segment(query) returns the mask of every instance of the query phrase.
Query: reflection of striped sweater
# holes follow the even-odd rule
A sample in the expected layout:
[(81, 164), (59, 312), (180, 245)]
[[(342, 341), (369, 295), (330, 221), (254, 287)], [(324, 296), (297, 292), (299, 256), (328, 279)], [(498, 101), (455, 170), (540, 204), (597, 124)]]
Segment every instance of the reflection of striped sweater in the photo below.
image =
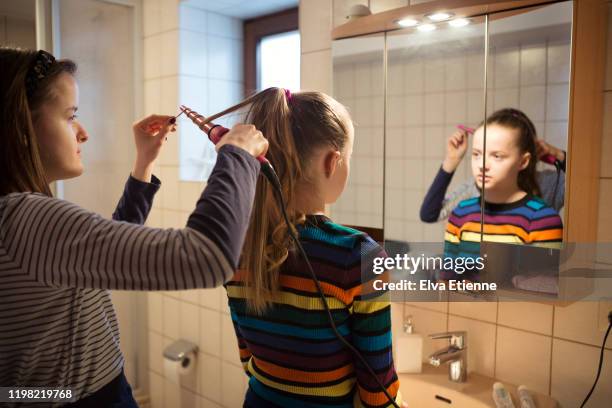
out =
[[(387, 406), (387, 399), (365, 369), (333, 334), (321, 301), (305, 264), (299, 257), (291, 253), (280, 272), (280, 292), (272, 306), (262, 317), (247, 311), (245, 300), (245, 273), (239, 271), (226, 286), (231, 313), (238, 340), (241, 359), (250, 378), (245, 407), (328, 407)], [(339, 332), (361, 352), (392, 396), (397, 396), (399, 384), (392, 360), (390, 306), (386, 294), (382, 293), (376, 297), (369, 295), (367, 302), (361, 295), (367, 284), (362, 284), (362, 271), (368, 272), (364, 280), (372, 279), (371, 257), (385, 255), (383, 249), (365, 234), (336, 224), (322, 215), (308, 216), (305, 226), (298, 228), (302, 244), (319, 279)]]
[[(470, 257), (479, 256), (480, 250), (479, 245), (480, 241), (496, 242), (512, 244), (523, 244), (554, 248), (560, 248), (563, 234), (563, 225), (558, 213), (541, 199), (527, 194), (525, 197), (515, 202), (503, 204), (485, 203), (485, 213), (482, 228), (483, 235), (481, 240), (481, 213), (480, 196), (461, 201), (453, 211), (447, 224), (445, 235), (445, 256), (452, 257)], [(470, 279), (478, 279), (465, 273), (463, 278)], [(449, 279), (449, 272), (443, 275)]]

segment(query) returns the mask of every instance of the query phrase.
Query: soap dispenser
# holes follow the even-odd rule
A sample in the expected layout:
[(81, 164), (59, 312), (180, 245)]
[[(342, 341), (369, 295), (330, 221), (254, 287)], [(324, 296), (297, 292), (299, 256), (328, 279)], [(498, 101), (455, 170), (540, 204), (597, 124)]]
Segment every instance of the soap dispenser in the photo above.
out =
[(397, 373), (420, 373), (422, 369), (423, 336), (414, 332), (414, 325), (412, 321), (412, 316), (407, 316), (403, 329), (404, 333), (401, 334), (396, 342), (397, 350), (395, 350), (396, 358), (395, 365)]

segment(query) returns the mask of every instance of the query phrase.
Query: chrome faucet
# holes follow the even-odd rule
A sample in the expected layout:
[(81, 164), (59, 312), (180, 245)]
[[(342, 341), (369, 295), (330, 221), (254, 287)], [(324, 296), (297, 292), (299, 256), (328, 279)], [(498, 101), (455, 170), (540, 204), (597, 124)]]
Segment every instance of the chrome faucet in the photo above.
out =
[(449, 345), (443, 349), (436, 351), (427, 358), (430, 364), (437, 367), (445, 363), (449, 363), (449, 380), (453, 382), (467, 382), (467, 333), (464, 331), (455, 331), (449, 332), (433, 334), (429, 336), (432, 339), (449, 339)]

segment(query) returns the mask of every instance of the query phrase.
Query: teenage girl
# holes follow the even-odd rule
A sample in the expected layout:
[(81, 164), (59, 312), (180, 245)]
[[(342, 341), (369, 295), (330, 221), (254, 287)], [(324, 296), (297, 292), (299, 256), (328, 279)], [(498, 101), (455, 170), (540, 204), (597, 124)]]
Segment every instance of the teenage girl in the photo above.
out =
[[(474, 133), (472, 152), (472, 169), (474, 180), (479, 191), (485, 190), (483, 233), (482, 241), (534, 245), (555, 248), (560, 248), (563, 234), (562, 222), (557, 212), (539, 197), (540, 191), (536, 178), (537, 148), (534, 125), (522, 112), (512, 109), (504, 109), (494, 113)], [(479, 256), (481, 236), (481, 197), (475, 197), (461, 201), (450, 215), (445, 234), (445, 256)], [(487, 138), (485, 163), (483, 168), (484, 126), (487, 126)], [(477, 280), (477, 274), (464, 273), (462, 277), (469, 280)], [(458, 278), (452, 271), (443, 272), (443, 278)]]
[[(420, 211), (420, 218), (423, 222), (432, 223), (447, 219), (455, 206), (462, 200), (480, 195), (473, 180), (463, 183), (450, 193), (445, 195), (455, 171), (461, 162), (468, 148), (468, 133), (464, 130), (457, 130), (448, 138), (445, 158), (428, 191), (422, 203)], [(556, 160), (559, 166), (557, 170), (545, 170), (537, 171), (536, 177), (541, 193), (541, 197), (545, 202), (559, 212), (564, 204), (566, 157), (566, 152), (548, 143), (541, 139), (537, 139), (536, 154), (538, 158), (547, 155), (552, 155)], [(507, 109), (521, 117), (527, 122), (531, 122), (523, 112), (513, 109)]]
[(161, 182), (152, 174), (152, 168), (172, 126), (169, 116), (152, 115), (133, 126), (137, 157), (112, 220), (105, 219), (74, 204), (52, 197), (48, 183), (79, 176), (83, 171), (79, 149), (89, 136), (76, 117), (79, 98), (75, 64), (68, 60), (56, 60), (50, 53), (0, 48), (0, 217), (0, 385), (7, 387), (69, 387), (78, 407), (137, 407), (123, 373), (124, 358), (120, 352), (118, 326), (108, 290), (171, 290), (219, 286), (232, 276), (237, 265), (249, 220), (259, 167), (255, 157), (266, 152), (267, 144), (261, 133), (249, 125), (236, 126), (217, 146), (219, 157), (206, 187), (184, 229), (158, 229), (143, 226)]
[[(292, 93), (278, 88), (269, 88), (218, 115), (226, 114), (250, 104), (246, 121), (263, 130), (270, 143), (268, 156), (278, 172), (290, 219), (297, 232), (323, 290), (339, 332), (363, 355), (392, 398), (398, 398), (399, 383), (392, 360), (390, 305), (382, 293), (367, 297), (365, 292), (372, 277), (372, 257), (384, 256), (384, 250), (365, 233), (339, 225), (324, 215), (326, 205), (335, 202), (344, 190), (349, 174), (354, 134), (352, 122), (346, 109), (331, 97), (319, 92)], [(248, 230), (240, 269), (226, 287), (241, 360), (250, 379), (245, 399), (245, 407), (347, 407), (360, 406), (377, 407), (390, 406), (387, 398), (365, 368), (334, 334), (306, 263), (292, 244), (273, 190), (261, 176), (257, 186), (253, 217)]]

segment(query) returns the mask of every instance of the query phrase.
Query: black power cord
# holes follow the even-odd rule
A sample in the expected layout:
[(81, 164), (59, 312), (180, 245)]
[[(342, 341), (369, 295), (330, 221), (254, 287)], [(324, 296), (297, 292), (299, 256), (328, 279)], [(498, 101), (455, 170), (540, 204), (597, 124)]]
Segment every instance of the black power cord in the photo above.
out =
[(277, 195), (282, 214), (290, 235), (297, 247), (301, 255), (305, 260), (322, 302), (328, 318), (331, 327), (334, 334), (361, 362), (366, 368), (390, 402), (395, 408), (400, 408), (393, 398), (388, 392), (386, 388), (379, 379), (371, 367), (360, 352), (341, 335), (338, 331), (324, 293), (320, 285), (320, 283), (298, 238), (295, 233), (287, 215), (283, 195), (278, 177), (271, 166), (266, 166), (262, 165), (262, 171), (266, 177), (272, 184)]
[(599, 362), (596, 378), (592, 387), (585, 398), (580, 407), (583, 408), (587, 402), (590, 398), (597, 385), (601, 373), (603, 362), (605, 347), (608, 336), (612, 328), (612, 311), (610, 311), (608, 315), (609, 326), (608, 327), (602, 343)]

